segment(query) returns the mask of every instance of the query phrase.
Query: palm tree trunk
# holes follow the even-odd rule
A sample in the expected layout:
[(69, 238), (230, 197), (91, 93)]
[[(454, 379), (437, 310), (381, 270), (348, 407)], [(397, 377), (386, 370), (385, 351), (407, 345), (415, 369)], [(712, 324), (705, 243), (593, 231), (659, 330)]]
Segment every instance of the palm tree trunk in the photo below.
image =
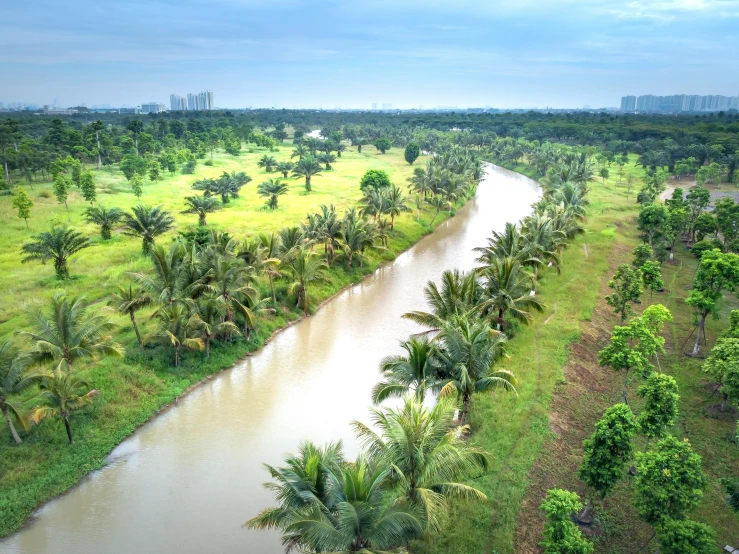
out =
[(210, 335), (206, 335), (205, 340), (205, 344), (206, 358), (209, 358), (210, 352), (211, 340)]
[(465, 393), (463, 401), (463, 409), (460, 415), (460, 424), (463, 424), (465, 421), (469, 412), (470, 405), (471, 401), (471, 395)]
[(17, 444), (21, 444), (22, 440), (19, 436), (14, 426), (11, 418), (7, 408), (3, 408), (2, 412), (6, 420), (12, 436), (16, 443)]
[(129, 313), (130, 317), (140, 348), (144, 349), (143, 348), (143, 343), (137, 323), (135, 319), (135, 315), (133, 311), (132, 311), (130, 312)]
[(70, 445), (75, 443), (74, 442), (70, 424), (68, 418), (67, 414), (64, 412), (62, 412), (62, 416), (65, 424), (66, 431)]
[(274, 277), (272, 274), (268, 274), (268, 276), (271, 292), (273, 303), (273, 305), (276, 305), (276, 299), (274, 283)]

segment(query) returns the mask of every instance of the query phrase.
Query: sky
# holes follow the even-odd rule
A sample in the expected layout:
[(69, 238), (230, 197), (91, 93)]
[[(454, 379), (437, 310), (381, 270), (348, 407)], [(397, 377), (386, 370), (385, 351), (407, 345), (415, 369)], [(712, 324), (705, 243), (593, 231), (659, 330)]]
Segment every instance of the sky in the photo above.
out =
[(217, 108), (274, 107), (370, 108), (371, 104), (391, 103), (394, 108), (449, 106), (538, 107), (573, 108), (618, 106), (623, 94), (739, 94), (739, 0), (612, 1), (608, 0), (193, 0), (110, 0), (24, 1), (0, 0), (0, 101), (58, 105), (136, 105), (153, 100), (169, 105), (169, 95), (212, 90)]

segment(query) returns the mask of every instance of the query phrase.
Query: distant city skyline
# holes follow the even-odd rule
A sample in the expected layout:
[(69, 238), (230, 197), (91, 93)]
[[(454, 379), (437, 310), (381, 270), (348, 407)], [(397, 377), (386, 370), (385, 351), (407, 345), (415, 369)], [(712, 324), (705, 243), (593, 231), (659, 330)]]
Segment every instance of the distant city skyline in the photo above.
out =
[(0, 100), (6, 101), (67, 106), (82, 104), (138, 105), (149, 101), (168, 103), (171, 92), (201, 90), (202, 82), (217, 93), (217, 107), (324, 107), (369, 108), (373, 102), (401, 109), (423, 106), (494, 106), (501, 109), (549, 106), (555, 108), (618, 107), (621, 94), (639, 90), (656, 95), (672, 95), (681, 83), (690, 83), (693, 94), (734, 96), (739, 90), (739, 0), (526, 0), (510, 1), (374, 0), (367, 2), (308, 2), (301, 0), (197, 0), (145, 3), (138, 0), (70, 0), (62, 9), (52, 0), (38, 0), (32, 4), (6, 2), (0, 22)]

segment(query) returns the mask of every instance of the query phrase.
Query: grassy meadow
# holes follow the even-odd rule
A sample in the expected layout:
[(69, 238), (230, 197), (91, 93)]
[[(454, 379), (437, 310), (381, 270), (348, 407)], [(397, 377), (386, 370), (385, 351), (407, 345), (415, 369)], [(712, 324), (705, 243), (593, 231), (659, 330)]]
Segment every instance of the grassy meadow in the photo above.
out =
[[(92, 405), (71, 415), (76, 444), (68, 446), (61, 419), (48, 419), (22, 433), (23, 444), (15, 446), (3, 419), (0, 431), (0, 536), (5, 536), (22, 525), (38, 505), (70, 488), (90, 471), (103, 466), (110, 451), (138, 427), (198, 381), (233, 364), (237, 359), (259, 347), (273, 332), (301, 316), (291, 300), (275, 314), (261, 319), (250, 339), (217, 346), (208, 359), (198, 352), (186, 352), (181, 367), (175, 368), (169, 353), (157, 348), (139, 351), (129, 318), (109, 312), (109, 317), (119, 325), (115, 338), (127, 346), (126, 358), (110, 358), (80, 367), (87, 379), (101, 393)], [(69, 212), (57, 203), (49, 183), (37, 183), (26, 187), (34, 202), (29, 231), (10, 207), (11, 197), (0, 197), (0, 214), (5, 228), (0, 248), (0, 296), (0, 339), (8, 338), (26, 326), (25, 308), (45, 305), (54, 292), (84, 296), (88, 302), (105, 311), (105, 298), (119, 285), (128, 284), (127, 272), (150, 271), (150, 260), (141, 254), (140, 240), (115, 231), (110, 241), (100, 241), (97, 227), (85, 223), (82, 215), (87, 206), (75, 188), (69, 195)], [(126, 209), (137, 204), (162, 205), (176, 216), (176, 229), (156, 239), (159, 244), (167, 244), (181, 231), (195, 228), (198, 216), (181, 214), (183, 197), (196, 193), (189, 186), (197, 179), (219, 175), (224, 171), (245, 171), (252, 179), (236, 198), (219, 211), (208, 215), (209, 228), (222, 229), (237, 238), (299, 224), (308, 212), (317, 211), (320, 205), (333, 203), (339, 212), (356, 205), (360, 198), (359, 180), (367, 169), (384, 169), (396, 185), (404, 187), (413, 169), (403, 159), (403, 150), (393, 149), (382, 155), (372, 147), (364, 147), (362, 153), (346, 150), (334, 165), (334, 170), (312, 177), (313, 192), (306, 194), (302, 179), (289, 179), (290, 192), (280, 198), (280, 207), (273, 212), (264, 208), (264, 199), (256, 194), (256, 186), (265, 179), (282, 175), (258, 169), (257, 162), (266, 150), (245, 151), (237, 158), (217, 153), (212, 167), (199, 165), (194, 175), (167, 175), (155, 184), (147, 180), (141, 200), (136, 199), (118, 167), (94, 170), (100, 205)], [(336, 262), (326, 282), (311, 287), (310, 294), (313, 306), (369, 273), (429, 233), (434, 210), (427, 208), (398, 216), (386, 250), (368, 251), (368, 262), (349, 271), (342, 262)], [(56, 281), (52, 264), (21, 263), (20, 246), (33, 235), (48, 229), (54, 221), (71, 225), (93, 239), (94, 245), (74, 256), (70, 263), (71, 280)], [(150, 327), (148, 309), (136, 315), (144, 335)], [(286, 143), (273, 155), (278, 161), (288, 159), (293, 147)], [(278, 300), (287, 300), (287, 283), (277, 281)], [(433, 224), (439, 224), (449, 214), (442, 212)], [(260, 285), (265, 296), (269, 293), (266, 280)], [(425, 164), (424, 156), (416, 164)]]

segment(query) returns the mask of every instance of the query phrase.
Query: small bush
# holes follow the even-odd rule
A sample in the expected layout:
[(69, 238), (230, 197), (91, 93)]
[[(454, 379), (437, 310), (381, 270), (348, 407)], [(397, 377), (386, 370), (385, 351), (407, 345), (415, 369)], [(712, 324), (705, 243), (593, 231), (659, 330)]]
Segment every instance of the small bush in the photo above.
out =
[(204, 163), (205, 166), (213, 166), (213, 161), (211, 160), (206, 160)]
[(43, 190), (45, 191), (41, 191), (38, 195), (39, 198), (43, 198), (47, 199), (52, 197), (52, 195), (50, 191), (49, 191)]

